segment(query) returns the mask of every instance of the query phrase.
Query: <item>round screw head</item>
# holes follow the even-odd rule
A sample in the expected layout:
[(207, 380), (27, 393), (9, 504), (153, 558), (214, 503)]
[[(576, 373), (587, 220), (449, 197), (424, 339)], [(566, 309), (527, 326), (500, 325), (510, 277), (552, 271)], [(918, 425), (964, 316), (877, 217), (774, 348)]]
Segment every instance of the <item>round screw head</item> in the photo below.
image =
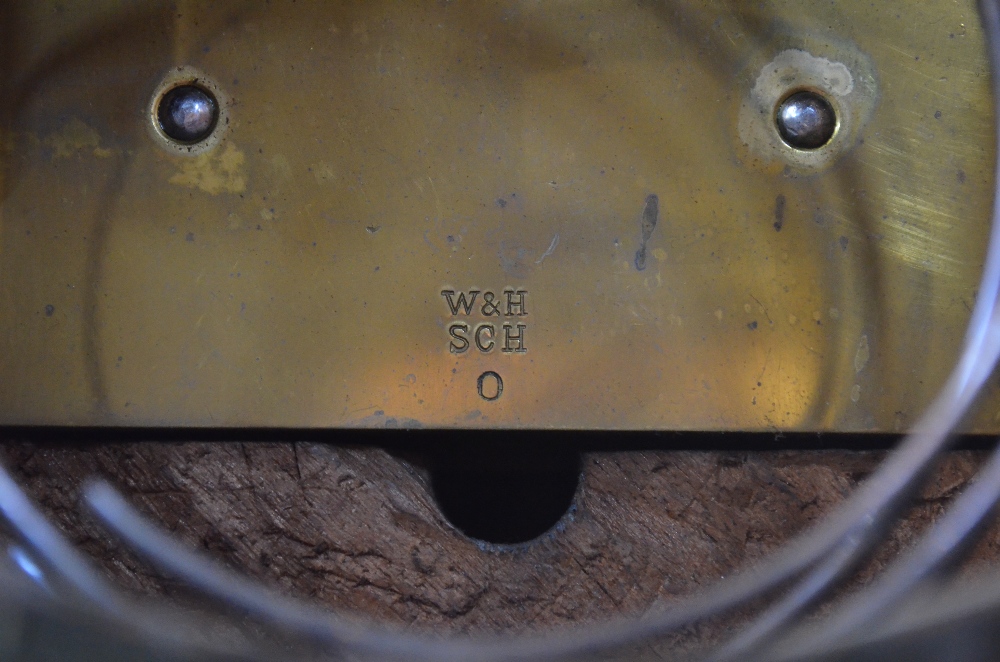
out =
[(810, 91), (801, 91), (791, 95), (782, 102), (777, 111), (776, 122), (779, 133), (783, 141), (792, 148), (804, 150), (811, 150), (819, 148), (827, 144), (833, 136), (837, 127), (836, 113), (830, 103), (820, 94)]
[(160, 98), (157, 110), (157, 118), (163, 134), (175, 141), (188, 144), (200, 142), (210, 135), (215, 127), (218, 117), (218, 106), (214, 97), (206, 90), (195, 85), (183, 85), (170, 90)]

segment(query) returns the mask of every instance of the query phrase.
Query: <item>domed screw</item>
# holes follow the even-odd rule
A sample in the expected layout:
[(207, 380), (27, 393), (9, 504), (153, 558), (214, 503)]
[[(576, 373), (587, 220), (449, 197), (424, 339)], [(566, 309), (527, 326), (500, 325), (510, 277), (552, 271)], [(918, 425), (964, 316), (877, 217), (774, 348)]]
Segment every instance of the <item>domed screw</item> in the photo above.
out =
[(214, 97), (203, 88), (193, 85), (183, 85), (170, 90), (160, 98), (157, 110), (157, 118), (162, 132), (171, 139), (179, 143), (190, 144), (200, 142), (209, 136), (215, 127), (218, 117), (218, 106)]
[(781, 103), (777, 111), (776, 120), (778, 131), (783, 141), (792, 148), (803, 150), (811, 150), (819, 148), (827, 144), (833, 136), (837, 127), (836, 113), (830, 103), (821, 95), (811, 91), (801, 91), (791, 95)]

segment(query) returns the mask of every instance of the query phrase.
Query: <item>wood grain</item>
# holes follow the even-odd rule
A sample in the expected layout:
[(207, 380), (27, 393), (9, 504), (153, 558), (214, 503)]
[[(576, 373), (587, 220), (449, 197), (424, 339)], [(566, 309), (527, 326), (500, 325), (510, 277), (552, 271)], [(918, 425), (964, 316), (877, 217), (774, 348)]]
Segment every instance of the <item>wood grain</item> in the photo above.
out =
[[(144, 512), (190, 544), (287, 593), (382, 621), (445, 633), (517, 633), (590, 623), (668, 605), (755, 561), (837, 506), (883, 459), (882, 451), (794, 451), (737, 453), (658, 450), (584, 453), (580, 485), (569, 513), (547, 534), (522, 545), (496, 546), (469, 539), (449, 524), (436, 506), (427, 467), (418, 453), (394, 454), (373, 446), (348, 447), (307, 442), (131, 442), (56, 444), (21, 439), (6, 442), (1, 456), (21, 483), (77, 545), (88, 551), (117, 583), (138, 592), (178, 594), (177, 584), (164, 580), (115, 543), (81, 512), (79, 496), (82, 481), (97, 475), (110, 481)], [(979, 451), (949, 453), (926, 489), (855, 583), (866, 581), (942, 512), (949, 499), (970, 479), (983, 456)], [(993, 528), (973, 554), (978, 561), (996, 558), (1000, 537)], [(711, 637), (724, 636), (730, 624), (713, 629)]]

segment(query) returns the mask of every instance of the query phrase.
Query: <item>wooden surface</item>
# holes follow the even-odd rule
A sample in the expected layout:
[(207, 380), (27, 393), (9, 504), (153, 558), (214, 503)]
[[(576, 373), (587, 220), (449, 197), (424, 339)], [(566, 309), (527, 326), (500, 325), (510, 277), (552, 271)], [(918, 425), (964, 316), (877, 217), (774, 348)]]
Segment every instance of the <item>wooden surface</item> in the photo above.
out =
[[(319, 443), (136, 442), (55, 444), (21, 439), (4, 443), (0, 457), (75, 543), (91, 553), (118, 583), (142, 593), (173, 592), (177, 589), (112, 542), (81, 511), (78, 501), (81, 482), (92, 475), (108, 479), (142, 510), (191, 545), (208, 551), (249, 575), (301, 597), (383, 621), (442, 632), (515, 633), (600, 621), (613, 616), (638, 614), (696, 592), (767, 553), (838, 505), (885, 456), (881, 451), (791, 451), (738, 453), (658, 450), (583, 453), (581, 481), (570, 510), (553, 530), (528, 543), (509, 546), (489, 545), (469, 539), (447, 522), (437, 507), (430, 483), (433, 464), (416, 448), (394, 454), (373, 446), (344, 447)], [(964, 451), (950, 454), (908, 514), (857, 581), (863, 581), (942, 512), (950, 497), (963, 487), (982, 459), (982, 452)], [(993, 528), (973, 554), (979, 561), (996, 558), (1000, 537)]]

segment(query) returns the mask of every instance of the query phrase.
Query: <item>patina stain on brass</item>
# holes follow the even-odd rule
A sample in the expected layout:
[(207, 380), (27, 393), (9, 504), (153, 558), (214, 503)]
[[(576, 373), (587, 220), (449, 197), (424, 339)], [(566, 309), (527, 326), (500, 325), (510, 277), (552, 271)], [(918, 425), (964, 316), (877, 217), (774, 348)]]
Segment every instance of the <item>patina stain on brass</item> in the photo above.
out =
[[(8, 3), (1, 12), (4, 107), (0, 116), (0, 422), (5, 424), (227, 426), (418, 426), (751, 430), (904, 430), (941, 385), (957, 353), (982, 265), (993, 174), (992, 110), (983, 42), (972, 2), (677, 2), (146, 3)], [(198, 149), (173, 148), (153, 126), (157, 96), (173, 84), (202, 85), (219, 101), (219, 125)], [(777, 104), (802, 89), (823, 96), (836, 114), (837, 131), (816, 149), (794, 150), (777, 134)], [(992, 391), (973, 427), (996, 432), (1000, 402)]]

